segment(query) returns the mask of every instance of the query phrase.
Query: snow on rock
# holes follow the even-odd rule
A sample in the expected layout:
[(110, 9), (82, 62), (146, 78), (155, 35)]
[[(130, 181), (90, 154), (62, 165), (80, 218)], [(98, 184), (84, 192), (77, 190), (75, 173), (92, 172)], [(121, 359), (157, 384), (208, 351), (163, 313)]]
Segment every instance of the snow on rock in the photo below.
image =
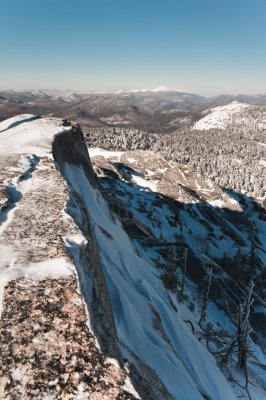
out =
[(34, 263), (24, 266), (16, 265), (16, 260), (15, 255), (11, 247), (1, 245), (0, 248), (0, 318), (3, 310), (3, 306), (4, 288), (8, 282), (22, 277), (26, 279), (29, 279), (35, 282), (48, 278), (52, 278), (54, 279), (58, 278), (65, 277), (72, 275), (74, 271), (73, 266), (66, 257), (61, 257), (53, 259), (48, 259), (44, 261), (38, 263)]
[(150, 181), (143, 178), (139, 176), (133, 174), (132, 177), (132, 181), (140, 186), (144, 188), (148, 188), (153, 191), (155, 192), (157, 190), (157, 186), (156, 182)]
[[(175, 162), (168, 162), (162, 155), (149, 151), (130, 151), (122, 152), (108, 151), (97, 148), (90, 148), (89, 153), (94, 165), (97, 174), (101, 168), (111, 169), (124, 180), (132, 182), (144, 188), (148, 188), (152, 191), (162, 194), (186, 204), (197, 203), (203, 201), (207, 201), (208, 203), (221, 208), (226, 208), (237, 211), (242, 211), (237, 201), (229, 196), (217, 185), (212, 180), (202, 176), (192, 168)], [(115, 166), (117, 161), (125, 166), (124, 171)], [(128, 166), (131, 172), (125, 170)]]
[[(246, 108), (251, 107), (247, 104), (234, 101), (226, 105), (220, 106), (210, 109), (210, 113), (203, 118), (196, 122), (192, 128), (194, 130), (200, 130), (221, 129), (226, 129), (226, 128), (234, 117), (235, 120)], [(240, 117), (243, 118), (243, 116)]]
[(120, 156), (125, 152), (114, 151), (110, 151), (99, 148), (90, 148), (88, 149), (89, 153), (89, 156), (92, 158), (97, 156), (101, 156), (105, 158), (117, 157), (119, 160)]

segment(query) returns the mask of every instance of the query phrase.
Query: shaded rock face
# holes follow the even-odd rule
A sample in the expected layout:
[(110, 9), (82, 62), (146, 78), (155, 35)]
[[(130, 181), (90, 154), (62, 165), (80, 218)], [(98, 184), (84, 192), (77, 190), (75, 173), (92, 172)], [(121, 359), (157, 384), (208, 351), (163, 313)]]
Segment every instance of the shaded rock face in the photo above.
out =
[[(0, 261), (0, 396), (1, 400), (54, 399), (119, 399), (129, 400), (135, 398), (124, 386), (128, 375), (117, 361), (110, 359), (99, 350), (98, 342), (89, 325), (89, 316), (81, 294), (72, 256), (66, 248), (66, 237), (82, 236), (81, 232), (64, 210), (68, 197), (68, 190), (63, 179), (57, 170), (50, 156), (39, 157), (23, 154), (0, 154), (1, 175), (0, 190), (1, 196)], [(72, 245), (77, 255), (77, 260), (85, 258), (83, 249)]]
[(70, 164), (78, 165), (82, 166), (87, 177), (91, 184), (95, 187), (97, 186), (95, 177), (86, 146), (84, 137), (80, 128), (78, 125), (72, 123), (72, 125), (66, 121), (66, 124), (69, 124), (69, 130), (57, 135), (53, 141), (52, 150), (54, 158), (62, 168), (66, 162)]

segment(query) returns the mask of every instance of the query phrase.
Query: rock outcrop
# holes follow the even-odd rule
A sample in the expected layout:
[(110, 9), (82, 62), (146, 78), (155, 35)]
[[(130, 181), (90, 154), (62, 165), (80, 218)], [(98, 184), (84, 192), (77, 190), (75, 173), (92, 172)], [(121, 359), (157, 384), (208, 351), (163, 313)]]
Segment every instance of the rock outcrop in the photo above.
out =
[[(214, 268), (213, 290), (210, 294), (211, 303), (210, 322), (219, 333), (227, 329), (226, 334), (234, 333), (234, 327), (225, 306), (224, 292), (233, 305), (245, 292), (245, 281), (241, 284), (222, 266), (223, 252), (228, 258), (246, 254), (248, 248), (257, 260), (257, 271), (262, 271), (264, 251), (261, 241), (262, 230), (258, 214), (243, 210), (241, 202), (188, 167), (165, 161), (163, 157), (150, 152), (126, 152), (109, 154), (96, 150), (94, 156), (90, 158), (80, 127), (76, 124), (49, 118), (35, 118), (24, 116), (3, 123), (4, 136), (0, 137), (0, 163), (3, 167), (0, 185), (0, 256), (1, 300), (0, 339), (0, 397), (7, 400), (84, 399), (127, 400), (137, 398), (143, 399), (234, 400), (241, 390), (232, 388), (207, 349), (209, 345), (198, 322), (207, 265)], [(169, 267), (170, 253), (175, 257), (173, 267), (179, 282), (183, 271), (183, 256), (186, 249), (187, 276), (184, 300), (179, 302), (177, 292), (164, 285), (163, 272)], [(255, 321), (264, 304), (257, 294), (252, 311)], [(248, 368), (261, 368), (261, 353), (257, 352)], [(262, 381), (253, 373), (252, 382), (257, 381), (260, 395), (265, 394)], [(251, 339), (252, 350), (264, 349), (259, 340)], [(252, 321), (257, 335), (263, 338), (263, 328)], [(226, 375), (231, 373), (230, 367), (224, 371)]]

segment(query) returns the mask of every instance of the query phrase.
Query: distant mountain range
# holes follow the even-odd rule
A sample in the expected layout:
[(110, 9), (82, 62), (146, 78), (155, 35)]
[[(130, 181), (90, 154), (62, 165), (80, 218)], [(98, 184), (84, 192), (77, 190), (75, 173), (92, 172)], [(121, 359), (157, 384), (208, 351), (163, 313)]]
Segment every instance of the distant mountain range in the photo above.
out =
[(85, 127), (117, 126), (135, 128), (152, 132), (167, 132), (176, 130), (183, 126), (192, 124), (201, 118), (204, 110), (218, 106), (225, 105), (233, 101), (250, 104), (266, 104), (266, 95), (239, 95), (235, 96), (229, 95), (224, 95), (208, 98), (192, 93), (182, 92), (175, 90), (162, 87), (152, 90), (148, 89), (110, 92), (75, 92), (43, 90), (17, 92), (8, 90), (0, 92), (0, 121), (21, 113), (28, 113), (54, 116), (76, 120)]

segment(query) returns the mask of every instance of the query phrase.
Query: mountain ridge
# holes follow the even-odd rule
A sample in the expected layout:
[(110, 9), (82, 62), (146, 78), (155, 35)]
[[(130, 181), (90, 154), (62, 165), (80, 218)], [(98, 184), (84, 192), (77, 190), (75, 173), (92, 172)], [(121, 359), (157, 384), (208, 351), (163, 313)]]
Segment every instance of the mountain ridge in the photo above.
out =
[[(20, 271), (19, 281), (11, 274), (4, 293), (4, 332), (11, 328), (6, 323), (16, 305), (11, 295), (20, 291), (26, 308), (20, 310), (19, 315), (23, 314), (26, 332), (29, 318), (40, 318), (31, 306), (39, 288), (46, 293), (44, 299), (51, 299), (51, 316), (68, 320), (74, 311), (61, 316), (60, 311), (69, 298), (64, 296), (59, 301), (53, 285), (64, 285), (64, 278), (49, 276), (49, 281), (39, 278), (32, 298), (29, 293), (33, 277), (24, 272), (50, 273), (48, 266), (59, 262), (60, 257), (66, 256), (76, 274), (72, 281), (80, 287), (82, 295), (80, 299), (87, 308), (87, 322), (91, 324), (90, 334), (99, 340), (102, 356), (97, 356), (97, 365), (106, 364), (110, 368), (109, 357), (118, 359), (115, 382), (110, 374), (107, 387), (100, 384), (103, 369), (94, 382), (87, 381), (88, 371), (83, 359), (91, 356), (85, 351), (89, 342), (83, 341), (82, 353), (76, 355), (82, 366), (62, 387), (57, 381), (51, 389), (47, 378), (42, 378), (42, 386), (30, 386), (30, 376), (25, 372), (10, 374), (6, 368), (7, 358), (4, 362), (4, 396), (11, 396), (17, 386), (31, 398), (42, 389), (48, 395), (54, 389), (59, 397), (66, 398), (72, 394), (81, 399), (98, 390), (109, 399), (154, 398), (171, 399), (236, 398), (236, 394), (215, 364), (215, 360), (197, 338), (201, 331), (197, 319), (201, 300), (195, 302), (195, 312), (191, 311), (193, 296), (201, 296), (207, 263), (217, 264), (218, 260), (213, 260), (213, 252), (225, 240), (220, 235), (231, 236), (231, 241), (244, 251), (250, 238), (237, 231), (244, 218), (236, 218), (233, 226), (226, 222), (232, 220), (234, 214), (243, 214), (238, 198), (233, 198), (186, 166), (179, 166), (151, 153), (131, 152), (108, 155), (103, 151), (95, 150), (91, 162), (83, 135), (78, 125), (64, 120), (49, 118), (35, 118), (25, 115), (0, 124), (1, 132), (0, 160), (6, 171), (3, 183), (3, 196), (11, 195), (1, 213), (4, 223), (0, 238), (2, 246), (10, 245), (12, 255), (1, 266), (1, 271)], [(175, 244), (180, 257), (188, 249), (189, 263), (185, 303), (180, 303), (165, 283), (162, 274), (170, 249)], [(48, 196), (58, 224), (51, 216), (46, 221), (56, 238), (45, 237), (46, 245), (42, 247), (45, 212), (42, 204)], [(39, 352), (42, 344), (29, 336), (26, 358), (15, 358), (14, 371), (23, 362), (33, 366), (32, 347)], [(70, 363), (63, 357), (62, 362), (54, 359), (51, 367), (54, 375), (65, 377), (65, 368), (71, 372), (77, 363)], [(218, 311), (212, 292), (209, 315), (217, 330), (226, 308)], [(17, 264), (19, 259), (26, 263), (39, 257), (42, 253), (43, 262), (20, 270)], [(223, 297), (223, 286), (217, 283), (228, 274), (218, 269), (213, 285)], [(15, 328), (11, 336), (16, 349), (23, 345)], [(205, 234), (212, 225), (210, 247), (204, 246)], [(251, 341), (257, 360), (261, 360), (257, 342)], [(257, 390), (249, 388), (259, 398), (264, 389), (261, 382)], [(246, 293), (243, 286), (236, 285), (235, 296)], [(225, 327), (232, 333), (234, 328), (227, 315)], [(196, 291), (194, 280), (199, 274), (203, 280)], [(43, 368), (48, 365), (43, 353), (38, 353)], [(263, 226), (254, 226), (249, 235), (256, 235)], [(39, 197), (40, 206), (36, 216), (32, 211)], [(182, 260), (177, 263), (177, 274), (182, 276)], [(124, 388), (129, 377), (132, 381), (130, 393)], [(256, 304), (253, 311), (259, 315), (263, 303)], [(225, 209), (232, 206), (232, 211), (219, 210), (223, 198)], [(263, 335), (263, 326), (254, 326), (258, 334)], [(194, 334), (184, 320), (189, 320), (195, 330)], [(220, 228), (216, 231), (213, 225), (219, 218)], [(46, 334), (42, 329), (35, 334), (44, 338)], [(253, 225), (259, 217), (251, 209), (253, 213)], [(20, 247), (20, 235), (27, 245)], [(23, 226), (24, 217), (28, 212), (27, 225)], [(59, 334), (61, 344), (64, 348), (65, 339)], [(249, 364), (249, 374), (253, 373), (253, 363)], [(52, 335), (55, 329), (45, 323)], [(38, 242), (38, 251), (31, 245)], [(40, 297), (37, 304), (44, 308)], [(53, 287), (49, 298), (49, 287)], [(56, 164), (51, 156), (52, 150)], [(29, 210), (25, 215), (25, 207)]]

